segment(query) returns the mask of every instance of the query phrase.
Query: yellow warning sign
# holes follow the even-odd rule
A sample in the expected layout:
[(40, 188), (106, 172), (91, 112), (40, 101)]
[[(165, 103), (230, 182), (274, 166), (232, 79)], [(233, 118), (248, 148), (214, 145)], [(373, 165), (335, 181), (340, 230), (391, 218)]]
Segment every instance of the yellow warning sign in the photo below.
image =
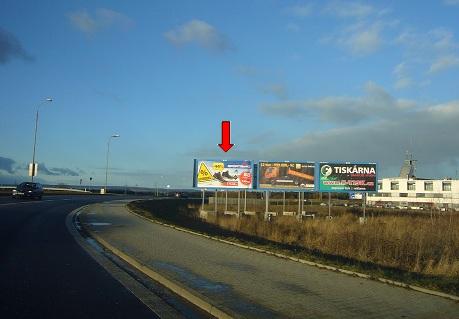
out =
[(198, 182), (205, 182), (210, 181), (214, 179), (211, 173), (205, 164), (202, 162), (200, 165), (197, 178), (198, 178)]

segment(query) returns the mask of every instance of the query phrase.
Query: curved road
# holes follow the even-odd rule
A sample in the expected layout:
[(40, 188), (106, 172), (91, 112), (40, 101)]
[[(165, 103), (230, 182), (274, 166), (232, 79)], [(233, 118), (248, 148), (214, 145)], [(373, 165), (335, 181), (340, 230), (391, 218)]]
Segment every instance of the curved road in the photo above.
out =
[[(42, 201), (16, 200), (6, 197), (0, 197), (0, 317), (6, 318), (155, 318), (154, 313), (108, 273), (78, 245), (67, 229), (65, 223), (66, 216), (73, 210), (84, 205), (109, 200), (110, 196), (45, 196)], [(117, 195), (111, 199), (120, 199)]]

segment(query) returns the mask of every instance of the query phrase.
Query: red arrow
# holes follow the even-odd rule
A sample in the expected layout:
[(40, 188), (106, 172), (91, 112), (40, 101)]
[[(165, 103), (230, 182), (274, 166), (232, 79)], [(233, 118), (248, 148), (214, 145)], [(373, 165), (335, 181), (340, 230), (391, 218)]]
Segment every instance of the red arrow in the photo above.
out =
[(230, 129), (231, 125), (230, 121), (222, 121), (221, 125), (222, 133), (221, 132), (222, 138), (222, 143), (220, 144), (218, 144), (223, 151), (226, 152), (232, 148), (235, 145), (230, 143)]

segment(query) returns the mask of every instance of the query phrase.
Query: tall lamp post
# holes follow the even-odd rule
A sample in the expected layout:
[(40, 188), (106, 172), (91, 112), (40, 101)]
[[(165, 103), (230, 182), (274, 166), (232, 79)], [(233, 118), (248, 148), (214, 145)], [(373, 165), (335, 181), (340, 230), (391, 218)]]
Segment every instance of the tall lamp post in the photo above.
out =
[(36, 111), (35, 127), (34, 138), (33, 152), (32, 163), (31, 175), (31, 179), (32, 183), (34, 181), (34, 177), (36, 173), (36, 167), (35, 160), (36, 148), (37, 132), (38, 128), (39, 112), (40, 107), (45, 103), (54, 101), (53, 100), (51, 97), (47, 98), (39, 104), (38, 105)]
[(110, 143), (112, 138), (118, 138), (121, 136), (118, 134), (113, 134), (113, 135), (109, 137), (107, 144), (106, 164), (106, 171), (105, 186), (104, 193), (107, 194), (108, 175), (109, 157)]

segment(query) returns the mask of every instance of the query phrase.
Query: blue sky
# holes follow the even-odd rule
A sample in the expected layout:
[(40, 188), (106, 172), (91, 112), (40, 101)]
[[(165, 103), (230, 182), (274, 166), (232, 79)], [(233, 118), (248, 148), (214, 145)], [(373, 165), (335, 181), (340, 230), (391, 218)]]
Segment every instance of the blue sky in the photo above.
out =
[[(418, 160), (418, 175), (432, 177), (455, 176), (459, 163), (459, 104), (457, 84), (459, 80), (459, 1), (267, 1), (14, 1), (0, 2), (0, 183), (19, 181), (27, 175), (25, 167), (32, 157), (34, 118), (37, 105), (50, 95), (55, 101), (41, 106), (37, 150), (39, 178), (45, 182), (75, 184), (93, 177), (95, 184), (104, 184), (107, 141), (110, 134), (119, 133), (121, 137), (111, 142), (110, 184), (153, 187), (169, 184), (173, 187), (191, 187), (193, 158), (223, 158), (334, 161), (376, 161), (380, 163), (381, 176), (397, 175), (406, 150), (410, 150)], [(233, 149), (225, 154), (218, 148), (221, 120), (231, 120)]]

